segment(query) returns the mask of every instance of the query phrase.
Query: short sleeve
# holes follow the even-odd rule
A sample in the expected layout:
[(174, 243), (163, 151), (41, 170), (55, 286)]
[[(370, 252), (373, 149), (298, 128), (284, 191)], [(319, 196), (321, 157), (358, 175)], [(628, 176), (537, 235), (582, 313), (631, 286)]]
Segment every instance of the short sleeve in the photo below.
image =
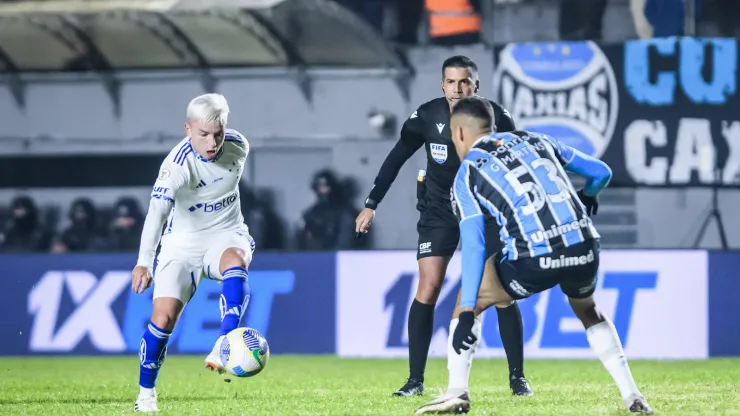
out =
[(245, 162), (248, 156), (250, 150), (250, 146), (248, 141), (245, 136), (236, 130), (231, 129), (227, 129), (225, 133), (224, 141), (225, 141), (224, 145), (230, 144), (230, 145), (234, 146), (232, 150), (236, 152), (241, 163)]
[(151, 197), (154, 199), (158, 199), (174, 203), (175, 197), (178, 190), (185, 186), (189, 180), (189, 175), (185, 166), (178, 165), (166, 159), (161, 166), (156, 180), (152, 190)]

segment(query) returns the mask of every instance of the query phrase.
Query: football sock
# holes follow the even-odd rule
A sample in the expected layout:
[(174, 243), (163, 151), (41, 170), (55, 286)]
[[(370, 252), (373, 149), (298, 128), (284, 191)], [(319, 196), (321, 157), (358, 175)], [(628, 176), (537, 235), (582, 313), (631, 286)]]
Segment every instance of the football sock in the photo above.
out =
[(481, 340), (481, 320), (476, 318), (472, 328), (472, 332), (477, 338), (476, 342), (467, 350), (461, 349), (459, 356), (452, 346), (453, 335), (460, 319), (453, 319), (450, 324), (447, 346), (448, 367), (449, 377), (448, 391), (455, 389), (467, 390), (472, 363), (473, 356)]
[(234, 267), (226, 270), (222, 273), (223, 279), (222, 294), (220, 298), (221, 318), (221, 335), (225, 335), (238, 327), (243, 313), (246, 311), (250, 296), (250, 288), (248, 284), (248, 273), (246, 269), (242, 267)]
[(160, 328), (150, 322), (142, 338), (140, 345), (140, 373), (139, 384), (143, 393), (147, 389), (154, 389), (157, 377), (166, 355), (167, 345), (171, 332)]
[(624, 401), (632, 395), (641, 395), (632, 375), (616, 329), (610, 320), (606, 320), (587, 329), (586, 331), (588, 342), (616, 383)]
[(427, 357), (432, 337), (434, 321), (434, 311), (435, 305), (424, 304), (415, 299), (410, 308), (408, 323), (409, 355), (410, 377), (422, 381), (424, 376)]
[(510, 380), (524, 376), (523, 367), (523, 351), (524, 347), (523, 342), (523, 327), (521, 314), (517, 303), (516, 302), (505, 308), (496, 308), (498, 316), (499, 331), (508, 362)]

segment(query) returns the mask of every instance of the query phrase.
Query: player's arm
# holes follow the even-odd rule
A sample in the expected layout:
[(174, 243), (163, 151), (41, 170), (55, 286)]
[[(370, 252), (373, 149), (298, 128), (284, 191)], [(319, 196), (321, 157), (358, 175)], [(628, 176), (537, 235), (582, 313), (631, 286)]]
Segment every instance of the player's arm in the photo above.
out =
[(487, 257), (485, 239), (485, 217), (475, 196), (473, 185), (475, 181), (476, 167), (469, 161), (463, 161), (453, 184), (454, 197), (460, 219), (459, 225), (462, 244), (462, 289), (460, 306), (461, 310), (473, 310), (475, 307), (483, 275), (484, 268)]
[(143, 227), (140, 243), (139, 255), (136, 266), (144, 266), (151, 274), (153, 266), (156, 250), (161, 237), (163, 228), (173, 207), (177, 191), (188, 183), (187, 171), (184, 167), (165, 161), (162, 165), (157, 179), (154, 185), (148, 210)]
[(410, 118), (405, 121), (401, 131), (400, 138), (396, 144), (385, 159), (375, 180), (374, 185), (365, 203), (365, 208), (375, 209), (387, 193), (402, 167), (405, 163), (425, 142), (422, 118), (418, 116), (418, 109)]
[(588, 196), (595, 197), (608, 185), (612, 177), (612, 171), (606, 163), (600, 160), (585, 154), (576, 149), (561, 142), (551, 137), (545, 137), (553, 146), (560, 162), (566, 171), (582, 176), (587, 179), (583, 192)]

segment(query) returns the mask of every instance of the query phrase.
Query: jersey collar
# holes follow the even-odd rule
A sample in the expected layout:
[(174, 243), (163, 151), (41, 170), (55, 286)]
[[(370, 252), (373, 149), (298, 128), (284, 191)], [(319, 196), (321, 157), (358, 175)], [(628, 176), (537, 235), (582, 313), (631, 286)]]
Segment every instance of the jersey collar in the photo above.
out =
[(489, 134), (486, 134), (480, 137), (472, 144), (471, 149), (475, 147), (480, 143), (485, 140), (490, 138), (490, 137), (493, 133)]

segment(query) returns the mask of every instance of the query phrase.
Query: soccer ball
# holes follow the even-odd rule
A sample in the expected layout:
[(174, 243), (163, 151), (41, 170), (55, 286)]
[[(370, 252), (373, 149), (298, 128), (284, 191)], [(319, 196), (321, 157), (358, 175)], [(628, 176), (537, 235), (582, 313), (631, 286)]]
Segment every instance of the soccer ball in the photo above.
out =
[(249, 377), (254, 376), (261, 372), (267, 364), (269, 357), (269, 346), (265, 338), (256, 329), (240, 327), (235, 329), (228, 333), (221, 343), (220, 350), (220, 358), (226, 372), (238, 377)]

